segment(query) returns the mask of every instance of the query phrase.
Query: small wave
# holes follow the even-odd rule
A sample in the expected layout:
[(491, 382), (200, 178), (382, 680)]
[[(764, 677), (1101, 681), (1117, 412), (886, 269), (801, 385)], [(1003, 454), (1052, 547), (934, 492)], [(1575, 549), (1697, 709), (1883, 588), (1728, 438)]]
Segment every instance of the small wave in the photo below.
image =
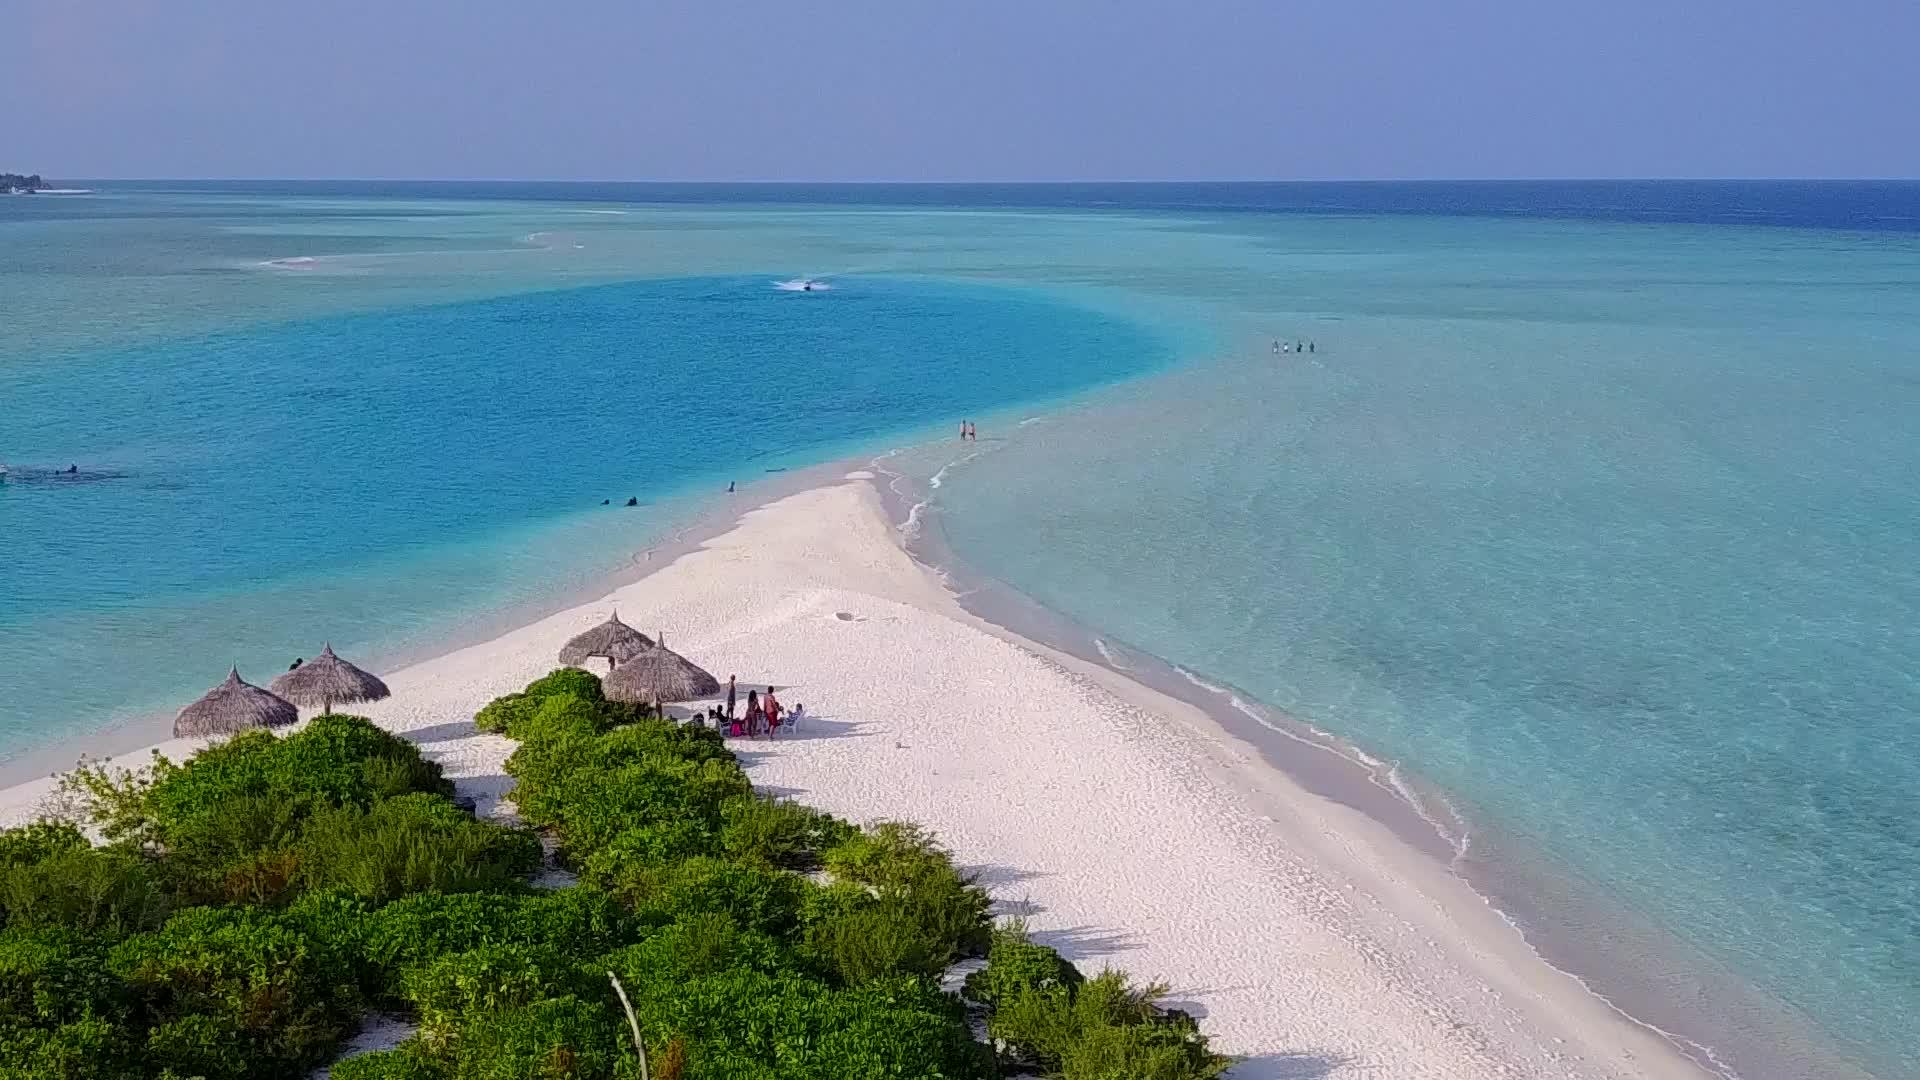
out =
[(1125, 672), (1133, 670), (1131, 666), (1124, 662), (1114, 653), (1103, 639), (1096, 636), (1092, 639), (1096, 649), (1109, 665), (1118, 671)]
[(313, 267), (319, 264), (319, 258), (312, 256), (293, 256), (259, 261), (258, 265), (269, 268), (284, 269), (304, 269)]
[(1173, 669), (1193, 685), (1226, 699), (1230, 706), (1270, 730), (1299, 742), (1333, 753), (1361, 768), (1370, 782), (1403, 802), (1453, 850), (1455, 862), (1465, 855), (1470, 844), (1470, 835), (1464, 827), (1449, 826), (1446, 819), (1463, 820), (1448, 806), (1446, 818), (1434, 813), (1427, 800), (1400, 776), (1398, 763), (1379, 759), (1327, 732), (1295, 721), (1312, 734), (1311, 738), (1274, 721), (1263, 708), (1247, 701), (1231, 689), (1208, 682), (1182, 667), (1173, 664)]
[(969, 463), (980, 455), (983, 451), (976, 450), (946, 463), (929, 478), (928, 485), (930, 489), (937, 489), (943, 486), (947, 474), (956, 467)]

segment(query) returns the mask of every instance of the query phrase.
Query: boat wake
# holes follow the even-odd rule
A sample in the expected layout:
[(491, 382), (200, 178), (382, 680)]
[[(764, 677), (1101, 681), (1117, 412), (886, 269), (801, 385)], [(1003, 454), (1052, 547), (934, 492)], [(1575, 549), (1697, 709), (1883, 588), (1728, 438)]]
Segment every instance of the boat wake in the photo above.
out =
[(811, 292), (830, 291), (833, 287), (827, 282), (822, 280), (810, 278), (799, 278), (791, 280), (775, 281), (772, 286), (779, 291), (796, 292)]

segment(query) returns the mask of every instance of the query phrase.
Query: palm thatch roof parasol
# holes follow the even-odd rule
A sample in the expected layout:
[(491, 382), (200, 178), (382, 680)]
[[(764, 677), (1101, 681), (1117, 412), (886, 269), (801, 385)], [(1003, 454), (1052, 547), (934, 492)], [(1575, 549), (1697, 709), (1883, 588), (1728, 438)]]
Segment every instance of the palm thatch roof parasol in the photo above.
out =
[(381, 700), (390, 696), (390, 691), (381, 679), (337, 657), (328, 643), (319, 656), (275, 678), (270, 685), (274, 693), (301, 707), (318, 707), (329, 713), (332, 705)]
[(657, 644), (630, 657), (611, 672), (603, 682), (604, 693), (612, 700), (633, 703), (653, 703), (685, 701), (718, 695), (721, 686), (715, 677), (662, 644)]
[(226, 735), (253, 728), (283, 726), (297, 722), (298, 710), (295, 705), (269, 691), (245, 682), (234, 668), (223, 682), (178, 713), (173, 729), (175, 737)]
[(580, 666), (590, 657), (606, 658), (616, 667), (637, 653), (653, 647), (656, 642), (621, 621), (615, 611), (608, 620), (574, 637), (559, 652), (559, 663), (571, 666)]

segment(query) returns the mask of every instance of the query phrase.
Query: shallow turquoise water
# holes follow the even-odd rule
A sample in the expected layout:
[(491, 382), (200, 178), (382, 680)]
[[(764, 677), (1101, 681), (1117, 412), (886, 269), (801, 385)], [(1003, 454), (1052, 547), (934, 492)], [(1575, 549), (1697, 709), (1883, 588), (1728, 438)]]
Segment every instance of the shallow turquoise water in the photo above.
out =
[[(231, 659), (264, 675), (320, 641), (381, 650), (436, 640), (462, 621), (568, 590), (615, 566), (726, 480), (918, 438), (923, 426), (1027, 403), (982, 428), (981, 455), (947, 473), (935, 509), (960, 557), (1092, 627), (1285, 709), (1447, 791), (1485, 840), (1518, 838), (1602, 915), (1612, 905), (1676, 935), (1816, 1024), (1850, 1057), (1887, 1076), (1920, 1075), (1910, 1034), (1920, 1013), (1920, 818), (1910, 798), (1920, 778), (1920, 570), (1920, 439), (1920, 241), (1908, 233), (1452, 216), (1442, 201), (1363, 214), (1210, 213), (1204, 200), (1106, 211), (905, 206), (660, 205), (484, 200), (421, 189), (402, 195), (111, 194), (89, 204), (0, 204), (0, 461), (125, 472), (101, 484), (11, 484), (0, 496), (0, 755), (198, 693)], [(1736, 1042), (1764, 1014), (1706, 1027), (1737, 1039), (1715, 1049), (1754, 1076), (1797, 1075)], [(1691, 987), (1692, 971), (1661, 955), (1630, 958), (1649, 980)], [(831, 294), (781, 294), (772, 279), (836, 274)], [(1269, 351), (1277, 335), (1317, 340), (1311, 358)], [(1606, 921), (1563, 929), (1609, 942)]]
[[(1624, 904), (1810, 1015), (1888, 1077), (1920, 1075), (1912, 1032), (1920, 1011), (1920, 736), (1920, 562), (1920, 438), (1920, 249), (1801, 234), (1485, 227), (1438, 242), (1327, 260), (1287, 328), (1321, 346), (1307, 358), (1254, 346), (1234, 358), (1100, 393), (1087, 406), (1024, 428), (944, 479), (941, 520), (957, 554), (1111, 637), (1237, 687), (1440, 786), (1475, 820), (1546, 854), (1595, 901)], [(1720, 1049), (1753, 1075), (1796, 1075), (1794, 1065)]]

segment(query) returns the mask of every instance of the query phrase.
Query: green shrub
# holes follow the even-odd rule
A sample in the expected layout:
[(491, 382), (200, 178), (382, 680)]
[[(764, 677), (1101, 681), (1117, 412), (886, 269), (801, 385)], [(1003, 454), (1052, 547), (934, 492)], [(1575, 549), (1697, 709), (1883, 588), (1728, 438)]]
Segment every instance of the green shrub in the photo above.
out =
[(341, 1061), (331, 1067), (329, 1074), (332, 1080), (451, 1080), (441, 1065), (430, 1056), (418, 1042), (408, 1042), (393, 1050), (360, 1054)]
[(11, 829), (0, 830), (0, 868), (37, 863), (55, 854), (83, 850), (90, 846), (89, 841), (77, 827), (71, 824), (42, 821)]
[(483, 707), (475, 714), (474, 723), (477, 730), (503, 734), (509, 731), (516, 720), (531, 715), (542, 699), (532, 697), (522, 692), (515, 692), (496, 698)]
[(612, 970), (657, 983), (671, 984), (736, 969), (773, 973), (791, 965), (789, 958), (777, 940), (761, 932), (743, 929), (729, 916), (715, 912), (695, 912), (658, 930), (639, 943), (609, 954), (603, 963)]
[(550, 950), (516, 944), (492, 944), (444, 957), (409, 970), (402, 980), (402, 996), (413, 1006), (421, 1022), (421, 1037), (431, 1045), (451, 1038), (465, 1018), (473, 1015), (523, 1007), (546, 998), (563, 996), (579, 984), (576, 968)]
[(516, 886), (538, 867), (542, 856), (538, 840), (531, 833), (472, 818), (441, 797), (425, 794), (412, 794), (377, 802), (369, 811), (350, 806), (320, 811), (308, 819), (297, 848), (300, 881), (307, 888), (339, 888), (379, 904), (411, 893), (501, 890)]
[(548, 892), (513, 895), (486, 893), (409, 896), (368, 915), (364, 931), (364, 958), (385, 993), (396, 993), (407, 970), (445, 955), (501, 944), (523, 945), (582, 960), (605, 954), (639, 939), (649, 927), (606, 893), (582, 888), (571, 888)]
[(973, 1039), (964, 1013), (953, 998), (923, 980), (905, 979), (826, 994), (812, 1001), (805, 1020), (812, 1037), (803, 1044), (783, 1048), (781, 1075), (806, 1080), (836, 1080), (843, 1077), (938, 1077), (956, 1080), (997, 1076), (991, 1051)]
[(379, 800), (410, 791), (452, 796), (452, 788), (438, 765), (422, 758), (416, 746), (359, 717), (335, 714), (314, 718), (303, 730), (283, 738), (266, 731), (247, 731), (204, 749), (180, 765), (159, 756), (144, 774), (114, 777), (99, 769), (78, 770), (67, 779), (68, 788), (82, 793), (107, 836), (166, 851), (208, 879), (217, 878), (240, 858), (285, 846), (301, 820), (317, 809), (350, 805), (365, 808)]
[(597, 675), (580, 668), (562, 667), (528, 684), (523, 693), (527, 698), (540, 699), (562, 695), (571, 695), (589, 703), (598, 704), (606, 702), (602, 682)]
[(571, 737), (597, 735), (611, 726), (602, 703), (596, 703), (570, 693), (559, 693), (540, 698), (527, 698), (535, 705), (512, 719), (506, 733), (520, 741), (562, 739)]
[(1030, 942), (1023, 923), (1015, 921), (994, 930), (986, 966), (966, 976), (963, 991), (965, 998), (991, 1010), (1023, 994), (1032, 993), (1056, 994), (1070, 997), (1085, 980), (1080, 972), (1054, 949)]
[(120, 984), (105, 970), (103, 948), (95, 937), (66, 930), (13, 930), (0, 933), (0, 1030), (15, 1026), (53, 1029), (84, 1020), (120, 1020), (128, 1009)]
[(1201, 1080), (1221, 1076), (1231, 1065), (1230, 1059), (1210, 1053), (1191, 1019), (1181, 1014), (1173, 1018), (1141, 1025), (1098, 1025), (1088, 1028), (1081, 1038), (1067, 1047), (1060, 1065), (1060, 1080)]
[(157, 931), (131, 937), (111, 950), (106, 967), (124, 983), (147, 1030), (141, 1057), (150, 1066), (208, 1080), (249, 1080), (292, 1076), (328, 1058), (355, 1025), (361, 1003), (349, 958), (284, 918), (248, 908), (199, 908), (178, 913)]
[(51, 852), (39, 861), (0, 867), (0, 925), (24, 928), (62, 927), (114, 936), (159, 926), (174, 905), (170, 888), (151, 860), (125, 848), (60, 847), (56, 845), (45, 848)]
[(142, 1080), (150, 1074), (136, 1058), (134, 1045), (124, 1028), (103, 1020), (81, 1020), (49, 1029), (19, 1028), (0, 1020), (0, 1080)]
[[(464, 1080), (608, 1080), (638, 1076), (620, 1066), (631, 1068), (633, 1052), (622, 1020), (616, 1019), (617, 1009), (597, 1000), (561, 997), (536, 1001), (524, 1006), (473, 1014), (451, 1039), (446, 1056), (448, 1076)], [(611, 997), (610, 985), (603, 996)]]
[(1072, 988), (1042, 988), (1003, 998), (989, 1016), (989, 1033), (1009, 1047), (1016, 1059), (1036, 1063), (1064, 1080), (1203, 1080), (1223, 1074), (1231, 1060), (1211, 1052), (1192, 1019), (1183, 1013), (1164, 1011), (1156, 1003), (1166, 990), (1162, 986), (1134, 987), (1119, 972), (1107, 971)]
[(799, 871), (815, 870), (820, 864), (822, 852), (848, 841), (858, 832), (852, 826), (832, 816), (789, 801), (748, 795), (730, 798), (721, 805), (720, 847), (728, 857)]
[(579, 868), (582, 882), (608, 888), (630, 868), (655, 867), (678, 862), (690, 857), (717, 854), (717, 840), (710, 831), (693, 822), (677, 821), (623, 830), (586, 858)]
[(725, 915), (742, 927), (783, 939), (797, 929), (803, 892), (811, 883), (796, 875), (705, 857), (694, 857), (672, 865), (627, 867), (615, 880), (611, 889), (643, 918), (667, 922), (701, 911)]
[[(884, 974), (937, 974), (958, 959), (984, 954), (991, 938), (990, 897), (953, 866), (949, 857), (918, 827), (897, 823), (881, 823), (825, 850), (822, 861), (837, 880), (865, 886), (874, 902), (839, 914), (852, 925), (836, 927), (829, 921), (811, 931), (816, 948), (826, 950), (849, 983)], [(880, 935), (870, 947), (853, 940), (860, 932)], [(906, 948), (913, 939), (923, 943), (914, 949)]]
[(910, 977), (937, 979), (953, 961), (952, 947), (926, 934), (918, 914), (897, 898), (872, 898), (807, 927), (806, 951), (844, 986), (857, 986), (874, 981)]
[[(727, 799), (750, 791), (750, 785), (733, 762), (691, 760), (660, 754), (610, 768), (582, 764), (556, 776), (522, 773), (514, 793), (515, 805), (530, 823), (556, 829), (569, 859), (580, 862), (627, 829), (677, 821), (708, 829), (717, 828), (720, 807)], [(619, 737), (621, 731), (597, 741)]]

